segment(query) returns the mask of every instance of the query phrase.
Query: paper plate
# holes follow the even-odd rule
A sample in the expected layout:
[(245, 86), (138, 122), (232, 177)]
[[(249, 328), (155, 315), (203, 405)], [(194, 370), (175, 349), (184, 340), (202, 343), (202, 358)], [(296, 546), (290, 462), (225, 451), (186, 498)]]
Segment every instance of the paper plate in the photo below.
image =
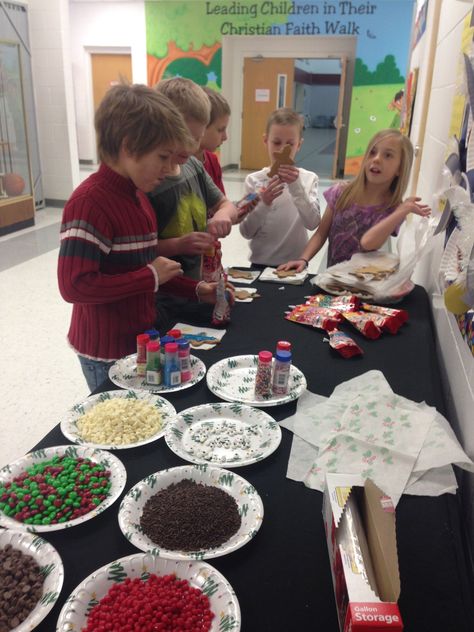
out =
[(56, 632), (69, 632), (81, 630), (86, 626), (88, 615), (92, 607), (104, 597), (112, 586), (129, 578), (133, 579), (139, 577), (143, 579), (150, 574), (163, 575), (175, 574), (179, 579), (185, 579), (194, 587), (199, 589), (208, 596), (210, 608), (215, 615), (211, 627), (211, 632), (239, 632), (241, 625), (241, 615), (238, 600), (232, 587), (223, 575), (209, 564), (201, 561), (183, 561), (164, 559), (150, 553), (136, 553), (136, 554), (121, 558), (102, 567), (94, 572), (79, 584), (67, 600), (61, 612), (57, 623)]
[(110, 506), (120, 495), (124, 488), (126, 480), (126, 471), (121, 461), (110, 453), (105, 451), (83, 446), (62, 445), (38, 450), (30, 453), (8, 465), (0, 469), (0, 484), (10, 481), (24, 472), (28, 468), (43, 461), (51, 460), (55, 455), (87, 458), (94, 462), (101, 464), (111, 472), (110, 480), (111, 486), (107, 498), (95, 509), (75, 519), (61, 523), (45, 525), (37, 525), (20, 522), (6, 515), (0, 510), (0, 526), (32, 532), (46, 532), (64, 529), (80, 524), (97, 516)]
[(205, 364), (198, 357), (190, 355), (191, 371), (191, 379), (188, 381), (176, 386), (154, 385), (148, 385), (144, 378), (136, 376), (136, 354), (131, 354), (115, 362), (109, 369), (109, 377), (112, 382), (122, 388), (147, 391), (151, 393), (167, 393), (182, 390), (190, 387), (202, 380), (206, 372)]
[[(70, 440), (74, 442), (82, 445), (105, 449), (125, 449), (140, 446), (153, 442), (164, 435), (166, 425), (176, 416), (176, 411), (173, 405), (165, 399), (154, 394), (143, 391), (136, 391), (130, 390), (118, 390), (105, 392), (93, 395), (72, 407), (66, 414), (60, 425), (62, 433)], [(81, 417), (94, 408), (96, 404), (115, 398), (121, 398), (133, 400), (142, 400), (154, 407), (160, 414), (162, 422), (161, 428), (157, 432), (142, 440), (131, 443), (123, 444), (99, 444), (93, 443), (82, 438), (78, 429), (77, 424)]]
[(197, 406), (184, 410), (168, 424), (165, 433), (165, 440), (170, 449), (182, 458), (193, 463), (207, 463), (224, 467), (236, 467), (252, 464), (265, 458), (275, 451), (281, 442), (281, 429), (277, 422), (269, 415), (261, 410), (237, 403), (227, 404), (214, 403)]
[[(135, 546), (143, 551), (150, 551), (154, 554), (164, 558), (185, 560), (196, 559), (208, 559), (225, 555), (245, 545), (254, 537), (261, 525), (263, 518), (263, 505), (260, 497), (255, 488), (243, 478), (232, 472), (220, 468), (207, 465), (187, 465), (163, 470), (147, 477), (134, 486), (126, 495), (122, 501), (119, 511), (119, 525), (126, 538)], [(198, 483), (215, 486), (233, 496), (238, 506), (241, 517), (241, 525), (238, 531), (227, 541), (217, 548), (200, 551), (178, 551), (161, 548), (143, 533), (139, 523), (143, 508), (149, 498), (161, 490), (184, 479), (190, 479)]]
[(210, 367), (207, 374), (207, 384), (209, 389), (220, 398), (226, 401), (242, 403), (257, 407), (266, 407), (275, 406), (295, 400), (306, 390), (306, 380), (303, 373), (293, 364), (290, 369), (288, 392), (284, 395), (273, 395), (260, 399), (256, 398), (254, 391), (258, 360), (258, 355), (243, 355), (221, 360)]
[(51, 610), (57, 601), (63, 585), (64, 575), (64, 569), (60, 556), (54, 547), (38, 535), (16, 530), (5, 529), (0, 531), (0, 550), (9, 544), (15, 549), (19, 550), (24, 554), (32, 556), (39, 566), (44, 577), (43, 592), (38, 602), (27, 618), (18, 626), (14, 628), (14, 632), (29, 632), (35, 629)]

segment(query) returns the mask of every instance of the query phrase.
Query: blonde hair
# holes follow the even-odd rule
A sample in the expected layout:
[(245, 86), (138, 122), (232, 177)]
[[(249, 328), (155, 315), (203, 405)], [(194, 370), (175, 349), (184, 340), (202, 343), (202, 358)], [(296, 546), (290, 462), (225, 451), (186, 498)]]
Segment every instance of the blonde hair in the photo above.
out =
[(335, 205), (335, 211), (339, 211), (349, 206), (362, 197), (367, 183), (365, 171), (365, 166), (370, 156), (371, 151), (376, 144), (389, 137), (394, 137), (399, 141), (401, 150), (401, 155), (399, 171), (399, 175), (395, 176), (389, 187), (390, 197), (384, 207), (384, 209), (398, 206), (402, 201), (403, 196), (407, 188), (413, 159), (413, 147), (409, 138), (396, 129), (385, 129), (376, 133), (369, 142), (362, 161), (358, 175), (344, 188)]
[(268, 118), (266, 128), (266, 135), (268, 135), (272, 125), (293, 125), (298, 128), (300, 139), (303, 131), (303, 117), (291, 108), (284, 107), (273, 111)]
[(216, 120), (224, 116), (230, 116), (231, 112), (230, 106), (228, 102), (222, 94), (206, 86), (201, 89), (205, 92), (209, 99), (211, 107), (210, 114), (210, 118), (208, 126), (212, 124)]
[(159, 81), (153, 88), (160, 93), (166, 95), (180, 112), (186, 121), (190, 119), (206, 126), (209, 124), (211, 109), (211, 105), (208, 97), (203, 88), (191, 80), (183, 77), (175, 77)]
[(101, 161), (115, 161), (118, 157), (124, 140), (127, 151), (138, 158), (148, 153), (161, 145), (182, 146), (186, 148), (193, 148), (195, 143), (182, 117), (167, 97), (144, 85), (137, 84), (133, 85), (120, 84), (110, 88), (99, 105), (95, 115), (95, 127), (97, 135), (97, 142), (98, 154)]

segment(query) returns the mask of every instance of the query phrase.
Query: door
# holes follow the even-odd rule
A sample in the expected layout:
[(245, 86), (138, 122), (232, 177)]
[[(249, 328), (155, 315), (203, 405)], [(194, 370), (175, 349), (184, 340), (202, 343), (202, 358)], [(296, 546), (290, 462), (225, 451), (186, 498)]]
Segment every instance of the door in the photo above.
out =
[(270, 114), (279, 107), (293, 107), (293, 97), (294, 59), (278, 58), (264, 58), (259, 56), (251, 58), (244, 58), (243, 79), (242, 136), (240, 169), (258, 170), (268, 165), (269, 161), (268, 153), (263, 141), (267, 120)]
[(107, 91), (111, 86), (124, 81), (132, 83), (131, 55), (127, 54), (91, 53), (91, 64), (93, 89), (94, 111), (96, 111), (99, 104)]
[(341, 151), (342, 142), (343, 138), (347, 139), (347, 126), (343, 119), (343, 110), (345, 89), (347, 62), (347, 58), (341, 57), (340, 61), (341, 65), (338, 102), (338, 106), (335, 124), (336, 131), (335, 148), (332, 170), (332, 178), (335, 179), (342, 177), (344, 172), (345, 151)]

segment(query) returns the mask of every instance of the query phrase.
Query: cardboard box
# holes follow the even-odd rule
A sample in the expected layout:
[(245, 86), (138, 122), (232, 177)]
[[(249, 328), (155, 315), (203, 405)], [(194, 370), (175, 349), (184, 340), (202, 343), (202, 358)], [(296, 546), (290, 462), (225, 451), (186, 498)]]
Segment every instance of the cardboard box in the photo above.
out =
[(397, 603), (400, 590), (395, 524), (395, 513), (392, 501), (368, 478), (365, 482), (358, 475), (329, 473), (326, 476), (326, 488), (324, 494), (323, 513), (340, 628), (341, 632), (391, 632), (404, 630)]

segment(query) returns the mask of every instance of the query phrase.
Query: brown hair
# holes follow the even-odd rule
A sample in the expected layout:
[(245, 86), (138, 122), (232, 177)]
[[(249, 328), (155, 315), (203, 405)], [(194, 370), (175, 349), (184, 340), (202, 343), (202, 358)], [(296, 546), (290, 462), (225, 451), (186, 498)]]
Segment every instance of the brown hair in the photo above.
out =
[(384, 208), (396, 207), (401, 203), (408, 184), (413, 158), (413, 147), (409, 138), (396, 129), (385, 129), (376, 133), (369, 142), (362, 161), (358, 175), (344, 189), (338, 199), (335, 206), (335, 211), (341, 210), (349, 206), (357, 200), (363, 199), (363, 195), (367, 182), (365, 172), (365, 165), (374, 146), (381, 141), (392, 136), (400, 142), (401, 152), (400, 171), (399, 175), (394, 178), (390, 185), (389, 190), (391, 195)]
[(270, 131), (271, 125), (293, 125), (298, 127), (300, 137), (301, 139), (303, 128), (303, 120), (302, 116), (292, 109), (284, 107), (286, 108), (280, 108), (272, 112), (269, 117), (267, 121), (266, 130), (266, 135), (268, 135)]
[(183, 146), (192, 149), (195, 143), (182, 117), (167, 97), (144, 85), (137, 84), (133, 85), (120, 84), (110, 88), (99, 105), (95, 115), (95, 127), (97, 135), (97, 144), (100, 161), (109, 160), (114, 161), (118, 158), (120, 150), (124, 141), (127, 150), (136, 157), (140, 157), (161, 145)]
[(181, 77), (175, 77), (159, 81), (153, 88), (160, 93), (166, 95), (183, 116), (185, 120), (190, 119), (207, 126), (209, 124), (211, 105), (208, 97), (201, 86), (189, 79)]
[(216, 120), (224, 116), (230, 116), (231, 112), (230, 106), (228, 102), (222, 94), (206, 86), (202, 88), (208, 97), (211, 105), (210, 118), (208, 126), (212, 124)]

